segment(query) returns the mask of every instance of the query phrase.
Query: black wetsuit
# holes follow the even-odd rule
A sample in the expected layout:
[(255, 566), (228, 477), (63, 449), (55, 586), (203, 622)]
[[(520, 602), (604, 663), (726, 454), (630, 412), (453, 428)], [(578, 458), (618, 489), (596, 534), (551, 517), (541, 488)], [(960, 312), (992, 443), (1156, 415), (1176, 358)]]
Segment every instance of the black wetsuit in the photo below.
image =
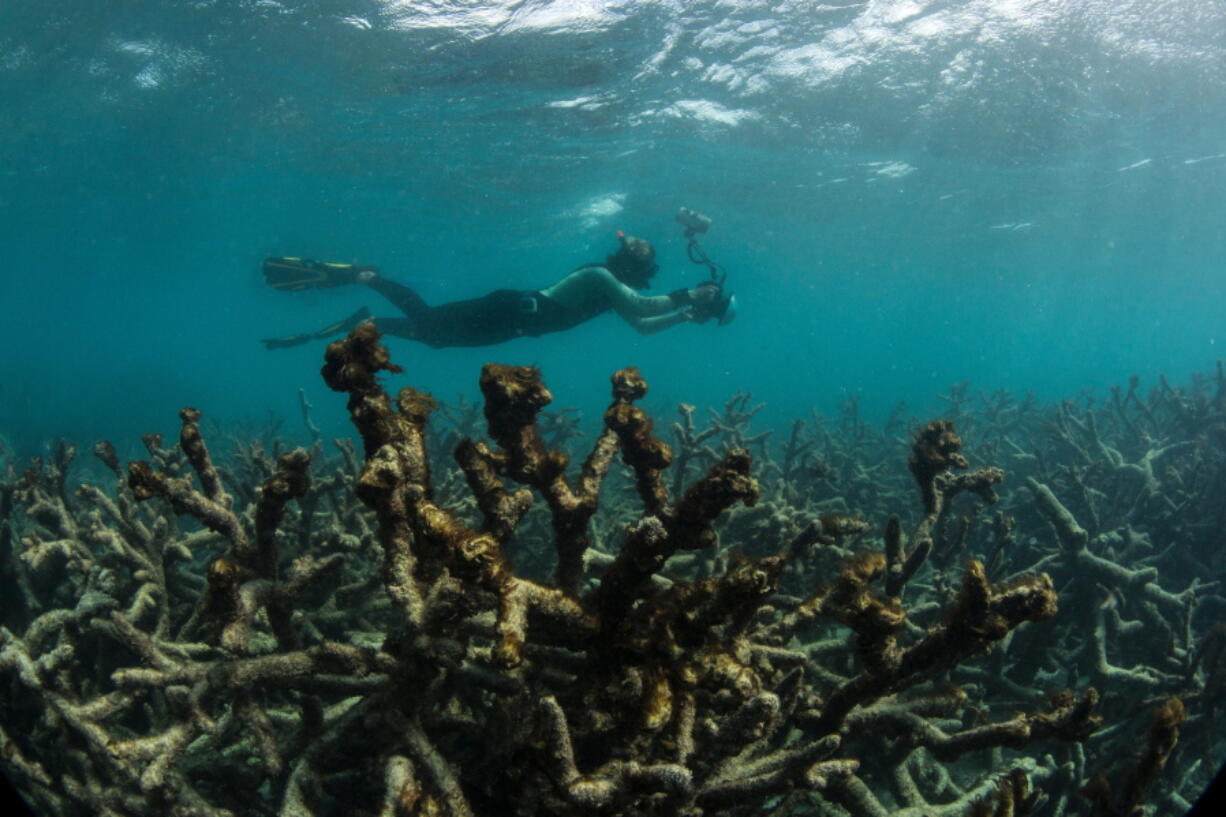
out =
[(429, 306), (411, 287), (377, 276), (367, 285), (382, 295), (405, 314), (405, 318), (375, 318), (376, 326), (385, 333), (422, 342), (434, 348), (493, 345), (525, 335), (533, 337), (569, 329), (608, 310), (612, 304), (593, 303), (580, 310), (567, 308), (538, 291), (501, 289), (477, 298)]

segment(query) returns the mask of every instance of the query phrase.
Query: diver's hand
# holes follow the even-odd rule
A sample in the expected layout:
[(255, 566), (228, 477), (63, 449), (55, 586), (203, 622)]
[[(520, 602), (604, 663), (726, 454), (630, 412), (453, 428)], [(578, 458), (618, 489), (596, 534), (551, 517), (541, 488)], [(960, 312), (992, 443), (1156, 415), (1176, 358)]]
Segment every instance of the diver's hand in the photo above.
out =
[(678, 311), (682, 318), (682, 322), (696, 322), (698, 319), (698, 311), (693, 307), (687, 306)]
[(367, 283), (377, 277), (377, 271), (371, 267), (363, 270), (356, 275), (358, 283)]
[(714, 282), (704, 282), (689, 290), (689, 294), (692, 302), (700, 311), (714, 304), (720, 295), (721, 289), (720, 285)]

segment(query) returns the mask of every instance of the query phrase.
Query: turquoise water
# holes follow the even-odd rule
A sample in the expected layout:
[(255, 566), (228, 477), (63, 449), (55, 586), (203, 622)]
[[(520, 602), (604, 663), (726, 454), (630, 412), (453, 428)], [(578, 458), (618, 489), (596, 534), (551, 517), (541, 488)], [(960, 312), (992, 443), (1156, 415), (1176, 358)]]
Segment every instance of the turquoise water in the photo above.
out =
[(193, 404), (215, 419), (259, 424), (278, 416), (297, 429), (297, 389), (306, 389), (327, 435), (349, 434), (342, 403), (317, 377), (324, 343), (267, 353), (257, 339), (317, 328), (368, 304), (379, 315), (396, 311), (359, 288), (289, 295), (264, 288), (257, 269), (263, 256), (281, 254), (377, 264), (434, 302), (475, 296), (497, 287), (543, 288), (576, 264), (605, 256), (619, 228), (656, 242), (662, 267), (658, 292), (699, 281), (704, 271), (686, 261), (676, 208), (692, 206), (715, 219), (704, 248), (729, 270), (742, 315), (729, 327), (687, 325), (645, 338), (608, 315), (570, 332), (481, 349), (432, 350), (398, 338), (388, 341), (409, 382), (447, 399), (474, 391), (484, 361), (539, 364), (560, 404), (598, 417), (613, 369), (638, 363), (653, 386), (649, 409), (670, 416), (677, 401), (716, 406), (739, 389), (751, 391), (778, 425), (857, 396), (868, 416), (882, 420), (900, 399), (925, 416), (955, 382), (1058, 399), (1161, 373), (1179, 382), (1214, 365), (1226, 338), (1226, 7), (1220, 0), (800, 3), (726, 2), (41, 2), (8, 0), (0, 10), (0, 246), (4, 247), (0, 430), (20, 452), (35, 453), (49, 438), (110, 439), (127, 451), (145, 431), (176, 432), (178, 408)]

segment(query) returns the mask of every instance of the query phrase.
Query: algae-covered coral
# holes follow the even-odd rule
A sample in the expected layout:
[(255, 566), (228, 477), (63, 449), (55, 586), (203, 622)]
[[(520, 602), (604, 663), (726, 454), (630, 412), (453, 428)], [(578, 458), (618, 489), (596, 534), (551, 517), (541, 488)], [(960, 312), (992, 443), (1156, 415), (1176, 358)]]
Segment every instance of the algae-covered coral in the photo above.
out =
[(1063, 403), (1050, 411), (997, 394), (976, 405), (955, 389), (948, 414), (899, 441), (897, 424), (875, 433), (848, 406), (837, 423), (797, 423), (777, 459), (766, 435), (753, 433), (749, 395), (738, 395), (702, 429), (685, 405), (670, 448), (638, 405), (648, 386), (636, 369), (617, 371), (600, 433), (577, 466), (558, 445), (575, 438), (566, 420), (542, 415), (552, 396), (535, 368), (487, 365), (480, 378), (488, 440), (475, 439), (472, 406), (453, 410), (470, 432), (458, 440), (431, 430), (436, 401), (411, 387), (388, 395), (380, 374), (399, 372), (370, 324), (328, 347), (323, 378), (347, 400), (363, 449), (243, 450), (223, 467), (208, 449), (196, 409), (184, 409), (178, 447), (147, 437), (148, 459), (123, 466), (109, 443), (94, 448), (112, 484), (70, 486), (71, 445), (0, 482), (0, 531), (5, 587), (0, 635), (0, 748), (8, 774), (45, 813), (67, 815), (790, 815), (1176, 813), (1203, 782), (1223, 747), (1213, 727), (1226, 673), (1223, 601), (1206, 577), (1218, 570), (1226, 471), (1223, 377), (1142, 397), (1134, 384), (1105, 405)]

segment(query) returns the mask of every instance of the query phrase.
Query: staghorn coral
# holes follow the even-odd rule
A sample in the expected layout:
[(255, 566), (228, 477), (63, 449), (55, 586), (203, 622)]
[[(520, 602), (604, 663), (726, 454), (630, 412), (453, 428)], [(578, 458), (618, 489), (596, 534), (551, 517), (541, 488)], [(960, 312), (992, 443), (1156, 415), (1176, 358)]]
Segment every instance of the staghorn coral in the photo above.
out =
[[(974, 500), (995, 502), (1000, 469), (954, 472), (974, 459), (948, 422), (922, 428), (912, 443), (912, 488), (893, 475), (871, 491), (829, 496), (833, 483), (764, 487), (754, 473), (783, 471), (730, 445), (682, 490), (669, 471), (674, 456), (638, 405), (648, 386), (633, 368), (617, 373), (601, 433), (579, 469), (544, 441), (538, 419), (552, 398), (535, 369), (490, 365), (481, 374), (490, 442), (460, 439), (454, 467), (439, 459), (430, 396), (409, 388), (387, 395), (379, 376), (398, 371), (368, 324), (329, 348), (323, 374), (330, 387), (346, 394), (365, 457), (339, 444), (339, 464), (322, 463), (322, 445), (241, 456), (235, 471), (212, 462), (194, 410), (184, 410), (178, 450), (147, 440), (151, 461), (132, 463), (112, 491), (87, 485), (67, 490), (71, 451), (0, 482), (0, 524), (16, 557), (23, 601), (0, 632), (0, 674), (6, 689), (1, 743), (9, 770), (38, 803), (59, 814), (425, 815), (976, 814), (1066, 813), (1088, 776), (1081, 746), (1129, 734), (1118, 722), (1102, 730), (1098, 708), (1120, 681), (1109, 673), (1096, 673), (1103, 697), (1077, 676), (1047, 671), (1046, 641), (1075, 656), (1117, 647), (1121, 610), (1134, 603), (1184, 617), (1170, 635), (1187, 652), (1155, 685), (1197, 685), (1221, 663), (1215, 641), (1193, 651), (1186, 639), (1200, 592), (1170, 593), (1157, 582), (1166, 571), (1119, 565), (1057, 498), (1061, 473), (1026, 472), (1035, 482), (999, 513), (1054, 526), (1045, 549), (1002, 522), (994, 544), (999, 582), (974, 558), (954, 577), (928, 563), (934, 551), (953, 559), (978, 546), (976, 519), (954, 512)], [(892, 448), (851, 415), (854, 442), (792, 440), (792, 459), (814, 450), (839, 466), (839, 486), (878, 472), (865, 450)], [(639, 511), (611, 531), (597, 501), (604, 481), (624, 478)], [(1062, 624), (1056, 589), (1078, 576), (1102, 615)], [(1176, 743), (1156, 726), (1134, 803), (1153, 789)], [(555, 553), (552, 579), (532, 579), (516, 570), (510, 552), (548, 542)], [(548, 527), (527, 524), (537, 494), (548, 510)], [(109, 473), (123, 474), (113, 446), (96, 452)], [(996, 400), (992, 428), (1004, 429), (1009, 409)], [(1099, 584), (1126, 599), (1104, 607)], [(955, 406), (974, 424), (964, 388)], [(885, 520), (879, 541), (866, 519)], [(240, 473), (259, 480), (239, 491)]]

